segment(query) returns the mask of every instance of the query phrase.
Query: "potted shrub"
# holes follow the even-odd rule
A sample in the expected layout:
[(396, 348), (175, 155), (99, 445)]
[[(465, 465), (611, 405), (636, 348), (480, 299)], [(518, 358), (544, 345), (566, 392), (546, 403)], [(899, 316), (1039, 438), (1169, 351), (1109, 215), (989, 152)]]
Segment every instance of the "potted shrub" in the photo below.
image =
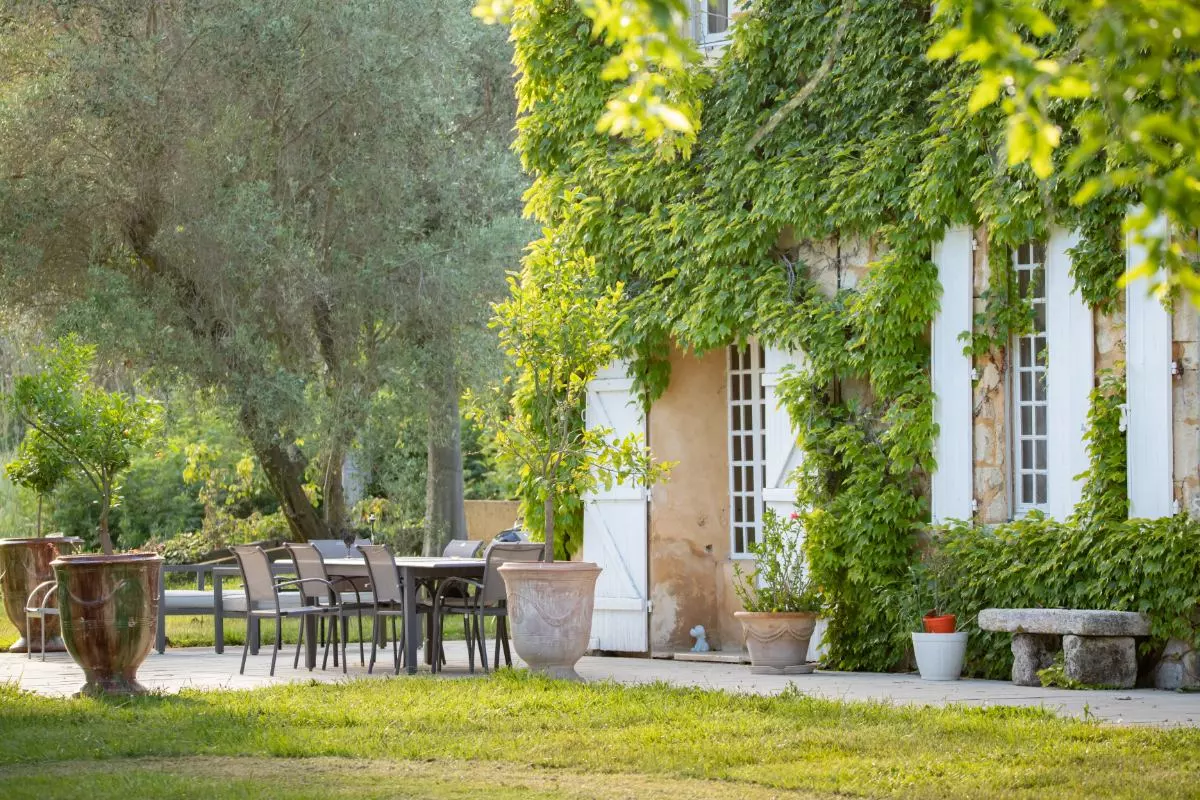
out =
[(901, 618), (910, 622), (911, 641), (921, 679), (933, 681), (948, 681), (960, 679), (963, 666), (968, 635), (955, 629), (956, 615), (945, 613), (940, 600), (939, 588), (944, 561), (936, 554), (911, 568), (911, 591), (902, 597)]
[(812, 672), (816, 665), (807, 662), (807, 655), (820, 608), (819, 600), (806, 579), (804, 558), (801, 546), (802, 532), (799, 513), (782, 519), (772, 509), (765, 509), (760, 540), (747, 548), (756, 558), (755, 571), (749, 576), (744, 576), (738, 563), (734, 565), (735, 576), (734, 589), (745, 610), (735, 613), (742, 625), (751, 662), (751, 672), (759, 674), (803, 674)]
[(590, 562), (556, 561), (555, 509), (557, 501), (629, 480), (648, 484), (664, 476), (670, 465), (656, 464), (636, 433), (616, 440), (611, 429), (585, 426), (584, 411), (588, 382), (616, 357), (610, 340), (623, 290), (619, 285), (599, 293), (591, 289), (591, 266), (557, 251), (553, 244), (539, 243), (528, 253), (520, 280), (509, 277), (510, 298), (496, 306), (492, 326), (498, 328), (501, 345), (511, 361), (516, 377), (511, 386), (497, 387), (488, 399), (468, 396), (468, 412), (481, 424), (494, 431), (497, 454), (519, 467), (527, 498), (541, 503), (546, 560), (541, 563), (506, 563), (498, 570), (504, 579), (514, 648), (531, 670), (555, 677), (579, 680), (574, 667), (587, 648), (590, 637), (595, 585), (601, 568)]
[(115, 554), (108, 519), (119, 490), (118, 476), (129, 466), (133, 451), (148, 441), (158, 422), (158, 407), (148, 400), (106, 391), (94, 385), (89, 375), (95, 351), (70, 336), (45, 353), (45, 365), (41, 372), (16, 379), (12, 399), (15, 410), (39, 446), (48, 448), (93, 486), (99, 505), (98, 539), (104, 554), (59, 555), (51, 564), (57, 581), (62, 633), (67, 650), (86, 673), (82, 694), (130, 694), (144, 691), (136, 680), (136, 670), (149, 651), (155, 631), (162, 559), (154, 554), (135, 553)]
[(31, 631), (26, 628), (25, 605), (31, 591), (40, 584), (53, 579), (52, 560), (69, 551), (81, 540), (57, 536), (43, 539), (42, 524), (43, 498), (57, 487), (69, 471), (69, 467), (57, 450), (35, 431), (30, 430), (22, 441), (15, 459), (6, 466), (6, 475), (16, 484), (32, 490), (38, 495), (38, 506), (35, 537), (0, 539), (0, 589), (3, 593), (5, 610), (11, 622), (20, 633), (20, 638), (9, 648), (10, 652), (26, 653), (29, 642), (40, 641), (45, 626), (45, 648), (47, 652), (61, 652), (65, 648), (59, 634), (59, 619), (54, 616), (30, 620)]

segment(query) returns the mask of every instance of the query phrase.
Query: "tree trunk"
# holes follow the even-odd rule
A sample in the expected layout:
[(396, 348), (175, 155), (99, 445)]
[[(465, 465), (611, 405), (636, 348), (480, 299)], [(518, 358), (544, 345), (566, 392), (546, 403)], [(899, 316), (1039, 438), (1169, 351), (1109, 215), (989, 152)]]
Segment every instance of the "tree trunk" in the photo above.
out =
[(544, 560), (552, 563), (555, 559), (555, 546), (554, 527), (555, 519), (553, 495), (548, 495), (544, 503), (544, 537), (545, 543)]
[(333, 441), (327, 457), (323, 483), (322, 512), (325, 524), (334, 536), (341, 536), (346, 527), (347, 513), (345, 491), (343, 481), (343, 473), (346, 449), (341, 441)]
[(280, 505), (294, 540), (300, 542), (316, 539), (338, 538), (332, 534), (304, 491), (303, 465), (299, 463), (278, 443), (263, 444), (252, 439), (252, 444), (267, 479)]
[(38, 538), (42, 538), (42, 517), (43, 501), (44, 495), (39, 492), (38, 497), (37, 521), (36, 534)]
[(455, 382), (451, 378), (447, 383), (447, 390), (434, 400), (427, 443), (427, 470), (424, 554), (428, 556), (441, 554), (447, 542), (453, 539), (467, 539), (464, 499), (464, 486), (458, 394)]
[(106, 555), (114, 555), (114, 549), (109, 530), (108, 521), (111, 505), (111, 497), (106, 493), (102, 498), (102, 503), (99, 520), (99, 535), (102, 552)]

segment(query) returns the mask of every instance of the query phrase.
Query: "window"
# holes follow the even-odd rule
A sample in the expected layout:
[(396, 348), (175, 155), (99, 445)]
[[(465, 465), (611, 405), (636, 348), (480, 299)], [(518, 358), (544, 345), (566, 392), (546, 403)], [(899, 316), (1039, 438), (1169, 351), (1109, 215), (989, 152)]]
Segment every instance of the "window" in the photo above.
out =
[(696, 38), (702, 49), (712, 49), (724, 44), (728, 41), (730, 20), (737, 7), (735, 0), (695, 0), (695, 30)]
[(757, 343), (728, 347), (730, 485), (732, 553), (736, 556), (748, 554), (750, 545), (757, 541), (762, 514), (762, 486), (765, 469), (765, 391), (762, 384), (765, 351)]
[(1015, 337), (1012, 349), (1012, 386), (1015, 506), (1017, 516), (1035, 509), (1047, 510), (1049, 485), (1048, 454), (1049, 445), (1047, 376), (1048, 358), (1047, 297), (1046, 289), (1045, 247), (1041, 242), (1027, 242), (1013, 251), (1015, 276), (1021, 297), (1029, 300), (1033, 309), (1033, 323), (1029, 332)]

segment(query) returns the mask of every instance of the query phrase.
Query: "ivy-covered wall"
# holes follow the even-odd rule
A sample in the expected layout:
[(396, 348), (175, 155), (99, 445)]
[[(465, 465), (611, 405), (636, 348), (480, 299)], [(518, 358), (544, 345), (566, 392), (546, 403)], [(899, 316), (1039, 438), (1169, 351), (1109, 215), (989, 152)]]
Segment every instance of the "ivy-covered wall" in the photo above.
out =
[[(1075, 281), (1088, 301), (1102, 310), (1112, 304), (1123, 265), (1119, 225), (1129, 198), (1109, 195), (1075, 208), (1068, 201), (1088, 174), (1040, 185), (1025, 167), (1006, 166), (999, 111), (968, 114), (967, 101), (976, 79), (970, 70), (927, 61), (924, 54), (935, 37), (928, 0), (860, 4), (830, 70), (801, 107), (754, 147), (747, 147), (759, 126), (816, 70), (830, 48), (842, 3), (825, 0), (762, 0), (747, 4), (724, 59), (695, 77), (712, 83), (703, 93), (702, 131), (691, 154), (677, 159), (597, 132), (594, 127), (610, 88), (600, 77), (607, 51), (590, 40), (588, 23), (569, 0), (519, 0), (513, 18), (521, 111), (517, 146), (534, 180), (527, 207), (552, 236), (595, 257), (601, 282), (627, 287), (621, 323), (615, 334), (648, 401), (661, 394), (669, 379), (667, 343), (703, 352), (746, 336), (807, 353), (808, 363), (779, 386), (807, 455), (807, 471), (797, 476), (815, 577), (829, 605), (828, 664), (843, 669), (887, 670), (901, 657), (890, 643), (897, 621), (886, 591), (902, 583), (929, 513), (921, 492), (932, 463), (933, 424), (927, 335), (940, 295), (930, 248), (952, 224), (971, 224), (984, 230), (993, 253), (1044, 234), (1052, 223), (1080, 231), (1083, 241), (1073, 254)], [(978, 355), (1004, 342), (1023, 321), (1021, 302), (1003, 289), (1005, 273), (995, 273), (973, 345)], [(842, 243), (868, 243), (872, 263), (860, 281), (817, 282), (810, 261), (814, 241), (826, 255), (832, 247), (836, 275)], [(1059, 109), (1066, 137), (1078, 107), (1065, 102)], [(1065, 20), (1055, 48), (1070, 48), (1073, 34)]]

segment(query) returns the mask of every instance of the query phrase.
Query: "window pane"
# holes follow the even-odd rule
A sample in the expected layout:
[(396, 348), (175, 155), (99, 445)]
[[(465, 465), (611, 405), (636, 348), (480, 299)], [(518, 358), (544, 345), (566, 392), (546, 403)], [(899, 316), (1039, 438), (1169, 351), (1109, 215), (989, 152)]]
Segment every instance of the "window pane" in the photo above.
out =
[(733, 518), (735, 522), (744, 522), (742, 499), (740, 496), (735, 496), (733, 500)]
[(1032, 467), (1033, 461), (1033, 441), (1021, 441), (1021, 457), (1019, 466), (1023, 469), (1028, 469)]
[(742, 409), (742, 415), (743, 419), (742, 430), (747, 431), (751, 431), (754, 429), (753, 408), (753, 404), (747, 404)]
[(733, 461), (742, 461), (741, 440), (741, 436), (734, 436), (732, 440), (733, 448), (733, 453), (732, 457)]
[(747, 517), (746, 521), (752, 524), (755, 520), (755, 516), (756, 504), (752, 501), (748, 500), (745, 505), (745, 509)]
[(1047, 410), (1045, 406), (1040, 406), (1035, 409), (1036, 426), (1038, 433), (1045, 435), (1047, 432)]
[(1017, 259), (1019, 264), (1026, 264), (1030, 263), (1030, 247), (1028, 243), (1020, 245), (1017, 252)]
[(1048, 346), (1046, 337), (1037, 337), (1034, 341), (1034, 349), (1036, 360), (1036, 364), (1043, 367), (1047, 366), (1048, 352)]
[(743, 490), (742, 479), (742, 470), (737, 468), (732, 469), (733, 479), (733, 492), (740, 492)]
[(1020, 411), (1021, 417), (1021, 421), (1020, 428), (1021, 432), (1027, 434), (1032, 433), (1033, 427), (1033, 411), (1031, 406), (1023, 406)]
[(751, 386), (752, 379), (750, 374), (748, 373), (742, 377), (742, 397), (748, 400), (753, 398), (754, 396)]
[(730, 383), (730, 397), (732, 401), (737, 401), (743, 398), (740, 391), (741, 383), (740, 381), (735, 375)]
[(1019, 344), (1019, 353), (1020, 363), (1022, 366), (1031, 364), (1033, 360), (1032, 355), (1032, 341), (1027, 337), (1021, 337)]
[(1036, 469), (1041, 470), (1047, 469), (1047, 440), (1036, 441), (1036, 458), (1035, 465)]
[(1037, 374), (1034, 381), (1035, 391), (1034, 399), (1040, 402), (1044, 402), (1047, 397), (1047, 386), (1046, 388), (1047, 378), (1046, 373), (1042, 372)]
[(1043, 474), (1036, 475), (1036, 498), (1035, 502), (1040, 505), (1047, 503), (1047, 475)]
[(1045, 258), (1044, 245), (1040, 242), (1034, 242), (1032, 246), (1032, 261), (1039, 264), (1044, 264)]
[(1047, 328), (1047, 317), (1046, 304), (1040, 302), (1034, 304), (1034, 320), (1033, 324), (1035, 332), (1044, 332)]
[(708, 33), (713, 34), (725, 32), (728, 26), (728, 0), (708, 0), (707, 27)]
[(1028, 372), (1021, 372), (1019, 380), (1020, 384), (1019, 395), (1020, 400), (1027, 401), (1033, 399), (1032, 382), (1032, 375)]
[(1026, 474), (1021, 477), (1021, 493), (1020, 502), (1026, 504), (1034, 502), (1033, 497), (1033, 475)]
[(736, 346), (732, 346), (729, 348), (730, 362), (730, 370), (736, 370), (740, 369), (739, 362), (739, 356), (740, 350)]
[(754, 461), (754, 452), (753, 437), (751, 436), (746, 437), (744, 445), (746, 461)]
[(734, 550), (738, 553), (744, 553), (746, 550), (743, 533), (741, 527), (736, 527), (734, 534)]
[(747, 491), (752, 491), (757, 487), (757, 482), (755, 479), (755, 467), (743, 467), (745, 478), (745, 484)]

